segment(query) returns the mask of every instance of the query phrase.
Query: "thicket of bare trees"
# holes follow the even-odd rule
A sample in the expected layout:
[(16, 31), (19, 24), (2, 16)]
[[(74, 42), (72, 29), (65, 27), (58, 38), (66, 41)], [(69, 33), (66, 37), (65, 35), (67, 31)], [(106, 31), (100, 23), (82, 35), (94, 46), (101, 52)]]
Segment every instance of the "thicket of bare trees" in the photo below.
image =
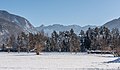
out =
[(48, 36), (44, 35), (44, 32), (42, 32), (35, 34), (31, 34), (33, 33), (25, 34), (23, 31), (20, 35), (19, 34), (17, 38), (14, 37), (14, 35), (10, 36), (7, 41), (8, 41), (6, 46), (5, 43), (3, 46), (5, 47), (4, 50), (6, 47), (9, 53), (12, 48), (13, 50), (14, 45), (15, 46), (18, 48), (14, 48), (14, 49), (18, 51), (18, 53), (21, 52), (29, 52), (27, 53), (34, 51), (35, 51), (38, 56), (40, 54), (38, 53), (42, 51), (49, 52), (77, 52), (75, 53), (80, 52), (85, 52), (87, 50), (98, 50), (111, 51), (109, 50), (115, 51), (117, 52), (117, 56), (120, 56), (120, 34), (118, 29), (116, 28), (110, 31), (108, 28), (104, 27), (99, 27), (101, 28), (95, 27), (97, 28), (88, 28), (88, 30), (86, 31), (81, 30), (79, 35), (77, 35), (75, 34), (73, 29), (72, 29), (69, 31), (58, 32), (54, 31), (53, 32), (51, 35), (51, 37), (46, 37)]

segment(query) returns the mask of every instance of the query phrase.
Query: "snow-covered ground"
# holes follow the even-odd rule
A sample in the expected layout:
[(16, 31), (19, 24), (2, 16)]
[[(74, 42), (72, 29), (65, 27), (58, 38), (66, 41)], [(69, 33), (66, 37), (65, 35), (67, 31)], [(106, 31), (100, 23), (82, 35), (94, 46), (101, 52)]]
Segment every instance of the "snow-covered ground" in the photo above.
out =
[(107, 54), (106, 55), (96, 54), (79, 53), (75, 54), (76, 53), (41, 53), (41, 55), (37, 55), (34, 53), (10, 53), (0, 52), (0, 70), (101, 70), (105, 69), (104, 70), (108, 69), (113, 70), (111, 69), (115, 70), (113, 69), (119, 70), (120, 68), (120, 63), (108, 63), (106, 62), (113, 61), (119, 58), (120, 57), (113, 57), (113, 55)]

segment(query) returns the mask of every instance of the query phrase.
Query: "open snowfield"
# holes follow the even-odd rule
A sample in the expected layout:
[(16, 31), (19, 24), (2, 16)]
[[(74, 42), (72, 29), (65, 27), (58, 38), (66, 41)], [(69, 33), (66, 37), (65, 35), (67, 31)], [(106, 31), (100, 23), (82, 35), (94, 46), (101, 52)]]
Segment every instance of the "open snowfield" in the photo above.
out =
[(20, 54), (16, 53), (11, 53), (13, 52), (9, 53), (1, 52), (0, 55), (0, 70), (104, 70), (108, 69), (113, 70), (120, 70), (120, 63), (107, 63), (105, 62), (112, 61), (119, 58), (120, 57), (113, 57), (113, 55), (107, 54), (106, 55), (96, 54), (79, 53), (75, 54), (76, 53), (41, 53), (41, 55), (35, 55), (35, 53), (18, 53)]

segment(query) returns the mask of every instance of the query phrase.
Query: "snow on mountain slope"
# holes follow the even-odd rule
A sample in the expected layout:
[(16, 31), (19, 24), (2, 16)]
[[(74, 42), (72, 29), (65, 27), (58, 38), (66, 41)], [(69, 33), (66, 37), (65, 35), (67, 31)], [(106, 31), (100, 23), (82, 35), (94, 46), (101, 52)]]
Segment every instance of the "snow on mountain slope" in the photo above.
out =
[(92, 26), (90, 25), (82, 27), (78, 25), (70, 25), (66, 26), (58, 24), (55, 24), (47, 26), (41, 25), (40, 27), (36, 27), (37, 30), (40, 31), (44, 30), (44, 32), (48, 34), (50, 37), (51, 34), (54, 30), (58, 32), (61, 31), (67, 31), (71, 29), (71, 28), (75, 30), (73, 31), (77, 34), (79, 34), (81, 30), (87, 31), (86, 30), (90, 27), (91, 28), (95, 28), (97, 26)]
[[(79, 34), (81, 30), (82, 30), (86, 31), (90, 26), (90, 28), (94, 28), (97, 26), (93, 26), (89, 25), (83, 27), (76, 25), (70, 25), (66, 26), (58, 24), (54, 24), (52, 25), (47, 26), (41, 25), (40, 27), (36, 27), (37, 30), (39, 31), (44, 30), (44, 32), (48, 34), (50, 37), (50, 35), (54, 30), (58, 32), (60, 31), (64, 31), (69, 30), (72, 28), (73, 28), (76, 34)], [(101, 25), (107, 27), (111, 30), (114, 28), (118, 28), (120, 31), (120, 18), (116, 19), (114, 19), (108, 22), (103, 25)]]
[(32, 33), (36, 33), (37, 31), (30, 22), (26, 19), (22, 17), (12, 14), (8, 13), (7, 11), (1, 10), (0, 11), (0, 48), (1, 46), (1, 45), (7, 41), (6, 39), (10, 36), (12, 35), (16, 36), (20, 34), (21, 32), (30, 33), (28, 32)]
[(118, 28), (120, 31), (120, 18), (116, 19), (114, 19), (104, 24), (103, 26), (105, 26), (112, 30), (114, 28)]
[[(0, 10), (0, 19), (4, 19), (4, 20), (9, 22), (12, 23), (16, 24), (17, 27), (17, 24), (20, 28), (24, 30), (24, 32), (28, 32), (35, 33), (36, 31), (36, 30), (30, 22), (26, 19), (17, 15), (11, 14), (6, 11), (2, 10)], [(3, 21), (3, 23), (4, 23), (4, 22)]]

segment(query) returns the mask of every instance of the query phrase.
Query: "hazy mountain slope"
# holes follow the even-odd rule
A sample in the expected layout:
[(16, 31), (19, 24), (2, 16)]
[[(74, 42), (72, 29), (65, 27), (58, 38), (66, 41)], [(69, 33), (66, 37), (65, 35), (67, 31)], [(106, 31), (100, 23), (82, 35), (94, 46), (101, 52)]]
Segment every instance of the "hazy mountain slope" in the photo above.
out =
[(20, 34), (22, 32), (29, 33), (27, 32), (35, 33), (36, 31), (36, 29), (32, 26), (28, 20), (22, 17), (12, 14), (11, 14), (6, 11), (0, 10), (0, 44), (1, 44), (5, 43), (7, 37), (11, 36), (12, 35), (16, 36)]
[(81, 30), (82, 30), (86, 31), (89, 27), (93, 28), (97, 26), (90, 26), (90, 25), (82, 27), (78, 25), (70, 25), (66, 26), (58, 24), (55, 24), (53, 25), (46, 26), (42, 25), (40, 27), (36, 27), (37, 30), (40, 31), (44, 30), (44, 32), (48, 34), (50, 37), (51, 34), (54, 30), (58, 32), (61, 31), (66, 31), (67, 29), (67, 31), (71, 29), (71, 28), (74, 29), (75, 33), (78, 34), (79, 34)]
[[(79, 34), (80, 30), (84, 30), (85, 32), (90, 26), (90, 28), (94, 28), (97, 26), (92, 26), (90, 25), (82, 27), (77, 25), (70, 25), (66, 26), (58, 24), (56, 24), (47, 26), (41, 25), (40, 27), (36, 27), (37, 30), (39, 31), (44, 30), (44, 32), (48, 34), (50, 37), (50, 35), (55, 29), (57, 32), (62, 31), (71, 30), (69, 29), (73, 28), (76, 34)], [(114, 28), (118, 28), (120, 31), (120, 18), (116, 19), (114, 19), (104, 24), (103, 26), (105, 26), (109, 28), (111, 30)]]
[(108, 27), (109, 29), (118, 28), (120, 31), (120, 18), (116, 19), (114, 19), (108, 22), (103, 25), (104, 26)]
[[(16, 24), (16, 26), (19, 26), (22, 30), (23, 28), (24, 32), (30, 32), (34, 33), (35, 31), (35, 29), (30, 22), (26, 19), (22, 17), (12, 14), (8, 13), (7, 11), (1, 10), (0, 11), (0, 19), (4, 19), (4, 21), (8, 21), (7, 22)], [(4, 23), (3, 21), (2, 23)]]

